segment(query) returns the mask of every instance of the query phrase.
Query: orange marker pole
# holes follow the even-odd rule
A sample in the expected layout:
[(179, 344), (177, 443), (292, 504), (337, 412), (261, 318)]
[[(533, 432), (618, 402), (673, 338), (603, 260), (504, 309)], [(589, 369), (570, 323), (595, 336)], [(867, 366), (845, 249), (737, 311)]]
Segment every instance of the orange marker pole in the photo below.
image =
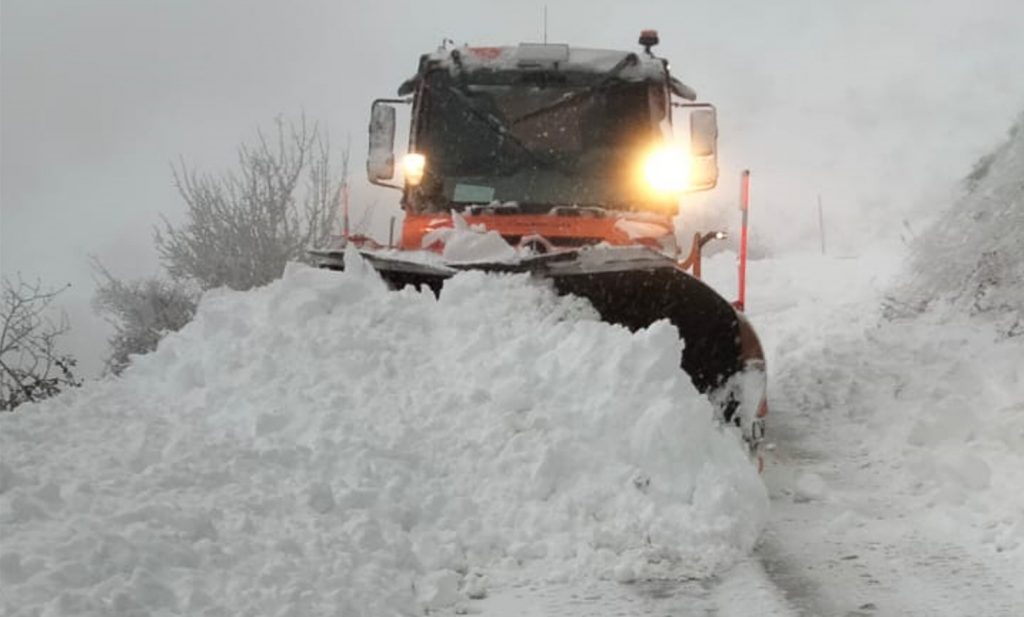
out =
[(746, 268), (747, 262), (748, 228), (748, 219), (750, 188), (750, 170), (744, 170), (741, 175), (740, 199), (741, 221), (741, 229), (739, 261), (738, 292), (737, 308), (742, 311), (745, 309)]

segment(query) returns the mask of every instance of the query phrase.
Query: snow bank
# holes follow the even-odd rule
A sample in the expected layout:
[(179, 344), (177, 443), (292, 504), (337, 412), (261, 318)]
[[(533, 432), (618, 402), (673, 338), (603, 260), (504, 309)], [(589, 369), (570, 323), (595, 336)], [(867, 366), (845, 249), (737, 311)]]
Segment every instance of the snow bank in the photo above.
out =
[(1021, 112), (1005, 143), (980, 160), (966, 178), (967, 192), (915, 244), (906, 282), (893, 295), (889, 313), (894, 322), (880, 325), (883, 338), (898, 331), (900, 339), (914, 342), (907, 351), (885, 350), (886, 362), (895, 368), (894, 359), (916, 369), (896, 385), (896, 403), (904, 425), (894, 433), (896, 451), (906, 455), (909, 491), (922, 496), (931, 510), (929, 521), (939, 532), (964, 535), (999, 552), (1015, 551), (1024, 566), (1024, 500), (1019, 489), (1024, 483), (1024, 116)]
[[(748, 313), (760, 336), (768, 359), (770, 412), (768, 438), (777, 446), (766, 453), (766, 482), (772, 496), (772, 519), (759, 553), (772, 576), (805, 613), (819, 615), (1018, 615), (1024, 600), (1024, 494), (1024, 336), (1007, 337), (995, 321), (963, 311), (931, 310), (894, 320), (883, 319), (884, 300), (902, 276), (907, 247), (865, 246), (863, 254), (851, 259), (808, 253), (750, 262)], [(705, 274), (726, 289), (736, 282), (734, 255), (716, 255), (706, 264)]]
[(585, 302), (558, 296), (527, 277), (462, 273), (447, 284), (440, 300), (416, 291), (388, 292), (372, 270), (353, 255), (344, 274), (291, 265), (280, 282), (248, 293), (217, 291), (205, 295), (195, 321), (135, 363), (121, 378), (98, 383), (0, 418), (0, 498), (2, 605), (4, 614), (376, 615), (415, 614), (481, 595), (520, 576), (561, 581), (583, 577), (628, 580), (649, 575), (704, 576), (728, 566), (752, 547), (765, 520), (767, 501), (763, 486), (732, 433), (713, 424), (711, 408), (678, 369), (679, 342), (666, 322), (636, 334), (596, 321)]
[[(750, 263), (749, 314), (765, 346), (769, 369), (769, 401), (776, 401), (770, 421), (770, 438), (799, 444), (799, 450), (782, 454), (802, 459), (790, 478), (776, 483), (797, 503), (817, 502), (849, 513), (824, 526), (797, 529), (799, 537), (820, 536), (829, 544), (851, 538), (854, 546), (887, 538), (890, 544), (904, 547), (953, 544), (995, 570), (1005, 567), (1013, 581), (1024, 567), (1024, 386), (1024, 240), (1024, 130), (1016, 128), (1010, 139), (972, 173), (973, 186), (912, 248), (911, 259), (883, 246), (865, 246), (861, 255), (844, 258), (805, 254)], [(731, 254), (711, 257), (704, 271), (723, 288), (730, 288), (735, 278)], [(769, 475), (789, 473), (768, 459)]]
[(966, 179), (967, 191), (953, 207), (915, 243), (910, 280), (897, 296), (900, 303), (911, 309), (919, 309), (939, 301), (956, 311), (987, 314), (1001, 321), (1009, 332), (1024, 333), (1024, 111), (1011, 129), (1008, 141), (980, 160)]

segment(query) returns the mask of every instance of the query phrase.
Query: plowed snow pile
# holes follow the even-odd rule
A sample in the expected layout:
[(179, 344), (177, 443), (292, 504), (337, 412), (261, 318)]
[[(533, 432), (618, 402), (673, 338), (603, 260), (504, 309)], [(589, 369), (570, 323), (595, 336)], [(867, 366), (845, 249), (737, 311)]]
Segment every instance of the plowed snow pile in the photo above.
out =
[(249, 293), (214, 291), (204, 298), (195, 321), (135, 363), (122, 378), (98, 383), (0, 418), (0, 507), (3, 614), (48, 614), (331, 615), (420, 614), (424, 608), (450, 606), (516, 578), (636, 577), (661, 573), (702, 576), (728, 566), (752, 547), (766, 518), (767, 499), (762, 484), (734, 435), (714, 424), (711, 409), (678, 368), (680, 345), (666, 322), (635, 334), (597, 321), (585, 302), (558, 297), (529, 278), (461, 274), (450, 282), (440, 299), (415, 291), (388, 292), (375, 274), (353, 256), (344, 274), (290, 266), (282, 281)]

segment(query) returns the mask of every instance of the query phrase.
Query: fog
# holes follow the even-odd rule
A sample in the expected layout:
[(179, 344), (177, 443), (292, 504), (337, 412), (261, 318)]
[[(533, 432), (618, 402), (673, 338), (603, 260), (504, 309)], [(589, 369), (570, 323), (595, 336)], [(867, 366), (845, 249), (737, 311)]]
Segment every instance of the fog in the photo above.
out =
[(88, 309), (93, 287), (87, 258), (97, 256), (118, 276), (137, 277), (159, 271), (151, 234), (162, 213), (173, 220), (184, 210), (172, 184), (170, 165), (179, 158), (210, 172), (230, 168), (237, 145), (278, 116), (306, 115), (328, 129), (337, 153), (351, 137), (353, 208), (373, 206), (371, 231), (382, 236), (389, 218), (398, 214), (396, 194), (370, 187), (362, 175), (368, 108), (373, 97), (393, 95), (398, 84), (415, 71), (418, 56), (449, 37), (459, 44), (511, 44), (542, 39), (544, 5), (548, 6), (548, 41), (595, 47), (634, 48), (641, 28), (658, 28), (662, 41), (656, 52), (672, 60), (673, 72), (719, 108), (722, 183), (715, 192), (684, 204), (681, 220), (733, 209), (738, 170), (751, 167), (754, 180), (752, 223), (762, 241), (774, 251), (800, 250), (817, 244), (817, 195), (822, 195), (831, 243), (836, 251), (855, 252), (861, 243), (898, 233), (905, 219), (918, 226), (942, 206), (972, 162), (998, 142), (1024, 102), (1024, 5), (1016, 0), (857, 2), (812, 0), (669, 2), (493, 2), (193, 1), (164, 2), (4, 0), (0, 9), (0, 136), (0, 262), (4, 276), (38, 277), (50, 285), (73, 284), (61, 298), (74, 329), (65, 341), (88, 375), (96, 373), (105, 350), (106, 328)]

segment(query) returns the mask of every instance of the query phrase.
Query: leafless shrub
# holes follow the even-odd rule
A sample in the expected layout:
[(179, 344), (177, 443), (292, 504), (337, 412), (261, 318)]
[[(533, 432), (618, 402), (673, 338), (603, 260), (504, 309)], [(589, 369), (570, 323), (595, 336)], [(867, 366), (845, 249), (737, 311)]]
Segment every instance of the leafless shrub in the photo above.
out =
[(304, 117), (297, 122), (276, 121), (273, 135), (258, 131), (255, 143), (238, 147), (238, 169), (218, 176), (200, 173), (181, 162), (174, 170), (175, 185), (187, 206), (186, 221), (178, 227), (165, 219), (163, 230), (157, 229), (155, 237), (157, 248), (168, 274), (176, 281), (192, 281), (204, 290), (222, 286), (242, 291), (279, 278), (287, 261), (305, 261), (308, 246), (324, 243), (334, 230), (337, 203), (341, 182), (333, 176), (328, 144), (316, 124), (309, 124)]
[(2, 300), (0, 304), (0, 395), (0, 411), (10, 411), (23, 403), (41, 400), (56, 395), (66, 388), (80, 386), (81, 382), (72, 374), (77, 361), (69, 355), (61, 354), (57, 349), (57, 339), (70, 329), (64, 314), (56, 323), (49, 315), (53, 300), (64, 288), (46, 289), (40, 282), (28, 283), (19, 278), (15, 283), (5, 277), (2, 283)]
[(129, 365), (132, 356), (148, 353), (156, 349), (158, 343), (167, 333), (177, 331), (186, 325), (195, 314), (197, 294), (189, 290), (185, 285), (153, 277), (132, 281), (122, 281), (117, 279), (97, 261), (93, 261), (93, 268), (98, 277), (96, 294), (92, 301), (94, 310), (114, 327), (114, 334), (108, 339), (110, 354), (106, 361), (106, 371), (118, 375)]

